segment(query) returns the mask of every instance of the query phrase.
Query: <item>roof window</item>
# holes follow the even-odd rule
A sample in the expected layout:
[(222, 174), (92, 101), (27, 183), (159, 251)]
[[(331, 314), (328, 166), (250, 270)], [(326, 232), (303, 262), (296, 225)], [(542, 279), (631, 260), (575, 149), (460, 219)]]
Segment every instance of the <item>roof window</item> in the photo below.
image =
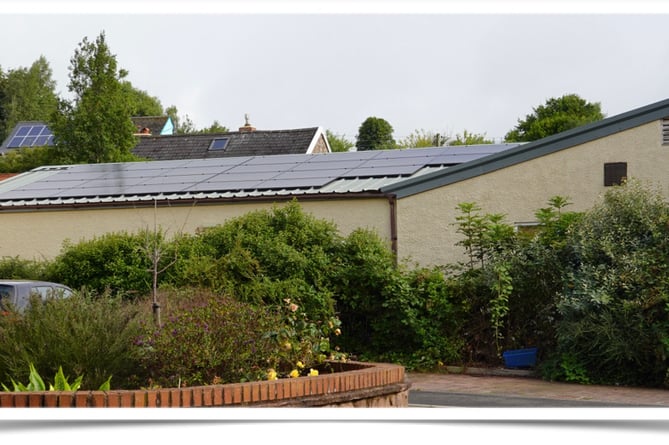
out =
[(223, 151), (226, 149), (229, 139), (230, 138), (217, 138), (213, 139), (209, 147), (210, 152), (211, 151)]

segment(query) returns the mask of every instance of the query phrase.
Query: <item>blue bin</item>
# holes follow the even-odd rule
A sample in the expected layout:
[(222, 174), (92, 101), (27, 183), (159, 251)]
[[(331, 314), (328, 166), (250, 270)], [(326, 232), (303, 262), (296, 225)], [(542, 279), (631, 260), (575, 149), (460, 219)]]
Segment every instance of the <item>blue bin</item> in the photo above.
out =
[(503, 352), (503, 358), (505, 363), (505, 367), (510, 368), (519, 368), (532, 367), (536, 365), (538, 348), (524, 348), (526, 349), (508, 350)]

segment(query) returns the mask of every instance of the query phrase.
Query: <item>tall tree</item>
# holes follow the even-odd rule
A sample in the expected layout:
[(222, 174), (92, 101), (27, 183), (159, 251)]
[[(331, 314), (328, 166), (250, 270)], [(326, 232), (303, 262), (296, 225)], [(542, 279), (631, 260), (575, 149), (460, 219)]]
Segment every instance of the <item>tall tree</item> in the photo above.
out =
[(568, 94), (561, 97), (548, 99), (545, 104), (533, 109), (533, 113), (526, 116), (524, 120), (518, 120), (518, 124), (505, 135), (506, 142), (527, 142), (539, 139), (571, 129), (589, 123), (598, 121), (604, 118), (600, 103), (590, 103), (575, 94)]
[(448, 141), (447, 145), (451, 146), (472, 145), (488, 144), (492, 144), (494, 141), (486, 138), (485, 134), (481, 134), (471, 133), (466, 130), (464, 130), (462, 134), (457, 134), (455, 139)]
[(160, 100), (156, 97), (152, 96), (145, 91), (136, 88), (128, 81), (122, 81), (122, 86), (126, 93), (130, 102), (130, 112), (132, 117), (143, 116), (161, 116), (165, 114)]
[(44, 56), (40, 56), (29, 68), (22, 67), (3, 73), (0, 69), (0, 141), (4, 139), (15, 125), (20, 121), (29, 120), (47, 121), (52, 113), (56, 110), (58, 98), (55, 92), (56, 84), (52, 77), (52, 69)]
[(356, 145), (352, 141), (348, 140), (344, 135), (336, 134), (329, 130), (326, 130), (326, 136), (332, 152), (347, 152)]
[(358, 151), (372, 150), (393, 149), (398, 147), (393, 137), (393, 128), (389, 122), (384, 119), (375, 117), (368, 117), (359, 128), (356, 140), (356, 146)]
[(65, 161), (73, 163), (96, 163), (125, 161), (134, 159), (131, 150), (136, 144), (135, 128), (131, 120), (132, 114), (127, 90), (123, 86), (122, 79), (128, 75), (126, 70), (118, 68), (116, 58), (107, 44), (104, 31), (91, 43), (85, 36), (71, 59), (68, 90), (75, 96), (72, 101), (61, 99), (57, 110), (49, 124), (55, 136), (56, 148)]

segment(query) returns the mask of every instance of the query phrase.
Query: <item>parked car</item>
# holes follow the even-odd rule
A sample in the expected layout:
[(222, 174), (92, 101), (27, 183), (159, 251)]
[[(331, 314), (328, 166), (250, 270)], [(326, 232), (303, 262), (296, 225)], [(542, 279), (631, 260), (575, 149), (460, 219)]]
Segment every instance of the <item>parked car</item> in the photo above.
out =
[(0, 310), (7, 310), (11, 308), (20, 311), (24, 310), (29, 305), (32, 294), (40, 297), (43, 301), (49, 298), (66, 298), (72, 295), (72, 289), (62, 284), (44, 281), (24, 280), (0, 280)]

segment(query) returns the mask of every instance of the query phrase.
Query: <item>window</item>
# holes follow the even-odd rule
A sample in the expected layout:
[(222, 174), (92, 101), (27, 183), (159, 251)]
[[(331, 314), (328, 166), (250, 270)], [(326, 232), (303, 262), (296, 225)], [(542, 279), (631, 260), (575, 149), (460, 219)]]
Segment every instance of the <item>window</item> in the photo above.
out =
[(610, 186), (621, 185), (627, 178), (627, 162), (616, 162), (614, 163), (604, 163), (604, 186)]
[(220, 151), (225, 150), (226, 147), (228, 142), (229, 138), (216, 138), (212, 140), (212, 141), (209, 148), (210, 151)]
[(669, 145), (669, 118), (664, 118), (662, 121), (662, 144), (665, 145)]

